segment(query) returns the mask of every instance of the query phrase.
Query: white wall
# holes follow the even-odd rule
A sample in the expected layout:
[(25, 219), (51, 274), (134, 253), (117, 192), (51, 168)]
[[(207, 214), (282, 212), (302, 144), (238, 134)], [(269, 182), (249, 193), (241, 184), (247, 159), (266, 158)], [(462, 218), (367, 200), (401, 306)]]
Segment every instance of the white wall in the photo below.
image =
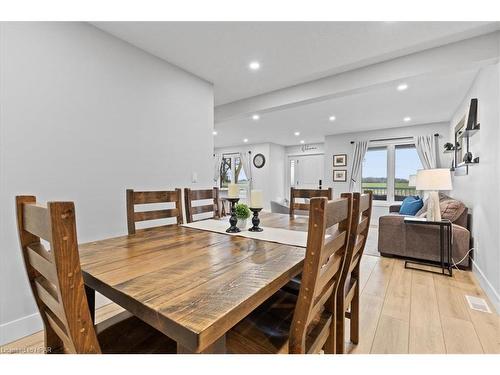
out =
[[(349, 181), (351, 177), (352, 160), (354, 147), (350, 142), (355, 141), (405, 137), (409, 137), (417, 135), (440, 134), (438, 145), (438, 149), (442, 151), (444, 143), (448, 141), (449, 123), (435, 123), (433, 124), (424, 124), (397, 128), (383, 129), (371, 131), (348, 133), (332, 135), (325, 137), (325, 185), (333, 188), (334, 196), (338, 197), (341, 193), (349, 191)], [(333, 154), (347, 154), (347, 167), (339, 167), (334, 169), (347, 169), (347, 182), (333, 182)], [(372, 223), (376, 226), (379, 217), (389, 212), (388, 203), (384, 202), (382, 203), (374, 203)], [(438, 152), (438, 163), (444, 162), (441, 152)]]
[(469, 167), (468, 175), (460, 175), (456, 172), (453, 178), (453, 188), (452, 195), (463, 202), (471, 209), (472, 219), (472, 235), (474, 242), (474, 267), (483, 288), (488, 294), (492, 302), (496, 305), (497, 311), (500, 311), (500, 240), (498, 235), (500, 226), (500, 207), (499, 203), (500, 185), (499, 153), (500, 147), (499, 113), (500, 109), (499, 90), (500, 83), (499, 64), (486, 67), (481, 70), (471, 88), (451, 120), (449, 127), (449, 140), (453, 139), (455, 125), (464, 117), (469, 106), (471, 98), (478, 98), (478, 121), (481, 125), (481, 130), (470, 138), (470, 150), (474, 157), (480, 156), (480, 165)]
[[(263, 191), (264, 203), (264, 209), (270, 210), (270, 201), (284, 197), (285, 173), (285, 147), (270, 143), (262, 143), (260, 144), (254, 144), (238, 146), (217, 148), (215, 150), (216, 153), (225, 153), (246, 152), (251, 151), (252, 163), (252, 169), (253, 189), (259, 189)], [(253, 157), (259, 153), (263, 154), (266, 159), (265, 167), (259, 168), (253, 167)]]
[(285, 185), (286, 165), (285, 147), (277, 144), (271, 143), (270, 146), (269, 174), (269, 179), (270, 183), (268, 184), (269, 194), (269, 198), (272, 200), (280, 200), (286, 197)]
[(0, 222), (1, 238), (0, 304), (1, 344), (41, 328), (22, 262), (15, 222), (14, 196), (18, 194), (34, 194), (40, 201), (55, 200), (75, 201), (79, 241), (85, 242), (126, 233), (125, 188), (160, 189), (190, 186), (192, 171), (197, 173), (199, 185), (212, 185), (213, 121), (213, 88), (211, 84), (142, 51), (85, 23), (0, 23), (0, 101), (1, 105), (0, 128)]

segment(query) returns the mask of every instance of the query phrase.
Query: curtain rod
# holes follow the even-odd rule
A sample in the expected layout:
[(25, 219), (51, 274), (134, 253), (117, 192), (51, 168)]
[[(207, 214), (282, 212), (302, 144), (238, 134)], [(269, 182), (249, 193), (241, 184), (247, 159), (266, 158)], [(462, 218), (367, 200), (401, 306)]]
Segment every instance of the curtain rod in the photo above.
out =
[[(393, 138), (375, 139), (369, 140), (369, 142), (374, 142), (387, 141), (398, 140), (407, 139), (411, 139), (414, 137), (409, 136), (407, 137), (397, 137)], [(439, 137), (439, 133), (435, 133), (434, 135), (435, 137)], [(353, 144), (356, 142), (354, 141), (350, 141), (351, 144)]]

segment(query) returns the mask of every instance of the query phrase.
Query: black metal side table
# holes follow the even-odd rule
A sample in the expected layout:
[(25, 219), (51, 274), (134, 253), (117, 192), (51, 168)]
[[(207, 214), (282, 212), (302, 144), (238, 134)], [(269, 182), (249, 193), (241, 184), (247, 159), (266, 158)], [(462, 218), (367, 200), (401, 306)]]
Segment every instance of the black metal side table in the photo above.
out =
[[(424, 218), (409, 217), (405, 217), (403, 222), (407, 225), (430, 225), (439, 226), (440, 234), (440, 265), (426, 261), (406, 260), (405, 263), (405, 268), (440, 274), (452, 277), (453, 273), (452, 256), (452, 224), (450, 220), (430, 221)], [(416, 264), (441, 268), (441, 272), (433, 271), (411, 266), (411, 264)], [(445, 259), (445, 252), (446, 254), (446, 262)]]

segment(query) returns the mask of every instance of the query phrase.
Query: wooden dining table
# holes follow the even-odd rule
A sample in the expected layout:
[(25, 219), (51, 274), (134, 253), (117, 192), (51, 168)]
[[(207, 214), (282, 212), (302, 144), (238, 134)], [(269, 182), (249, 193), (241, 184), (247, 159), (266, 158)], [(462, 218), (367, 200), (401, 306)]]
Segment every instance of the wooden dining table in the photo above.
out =
[[(91, 311), (95, 310), (95, 291), (100, 293), (177, 342), (177, 353), (225, 353), (225, 335), (231, 328), (302, 271), (305, 254), (305, 248), (260, 240), (184, 227), (175, 225), (138, 230), (135, 235), (127, 235), (79, 245), (82, 272)], [(261, 226), (303, 231), (307, 231), (308, 217), (268, 213), (261, 213)]]

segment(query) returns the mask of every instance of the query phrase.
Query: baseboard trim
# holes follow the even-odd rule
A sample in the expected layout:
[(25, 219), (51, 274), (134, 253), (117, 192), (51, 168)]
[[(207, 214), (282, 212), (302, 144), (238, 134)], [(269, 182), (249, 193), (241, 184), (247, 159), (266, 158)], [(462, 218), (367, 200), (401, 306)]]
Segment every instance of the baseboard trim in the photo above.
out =
[(32, 314), (0, 325), (0, 330), (1, 334), (0, 341), (0, 345), (4, 345), (11, 342), (15, 341), (19, 339), (37, 332), (43, 329), (42, 321), (38, 312), (33, 314)]
[[(0, 325), (0, 345), (4, 345), (43, 330), (43, 324), (39, 312), (33, 314), (8, 322)], [(96, 308), (99, 308), (112, 302), (112, 301), (98, 293), (96, 293)]]
[(477, 276), (479, 283), (481, 287), (485, 293), (489, 298), (491, 303), (492, 303), (494, 308), (499, 315), (500, 313), (500, 296), (493, 286), (486, 277), (480, 268), (475, 261), (471, 258), (473, 266), (473, 271)]

